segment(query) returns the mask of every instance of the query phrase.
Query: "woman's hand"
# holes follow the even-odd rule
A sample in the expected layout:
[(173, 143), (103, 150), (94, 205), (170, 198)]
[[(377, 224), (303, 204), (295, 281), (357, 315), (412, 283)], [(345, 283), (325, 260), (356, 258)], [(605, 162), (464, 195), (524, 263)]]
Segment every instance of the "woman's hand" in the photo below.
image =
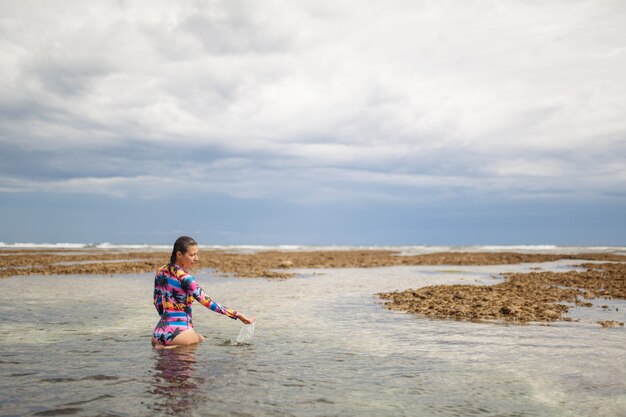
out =
[(250, 318), (249, 318), (242, 313), (238, 313), (237, 316), (237, 318), (243, 322), (245, 324), (249, 324), (253, 323), (256, 319), (256, 317), (254, 316)]

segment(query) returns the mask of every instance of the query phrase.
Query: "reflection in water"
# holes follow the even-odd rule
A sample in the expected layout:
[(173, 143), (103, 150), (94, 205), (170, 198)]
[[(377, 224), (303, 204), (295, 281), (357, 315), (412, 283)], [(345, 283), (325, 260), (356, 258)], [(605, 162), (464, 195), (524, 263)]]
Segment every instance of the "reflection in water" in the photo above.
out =
[(151, 393), (155, 394), (154, 403), (151, 408), (170, 414), (179, 414), (184, 415), (196, 407), (198, 400), (198, 391), (204, 382), (204, 378), (194, 377), (196, 362), (196, 353), (197, 345), (183, 346), (172, 349), (154, 349), (155, 354), (154, 379)]

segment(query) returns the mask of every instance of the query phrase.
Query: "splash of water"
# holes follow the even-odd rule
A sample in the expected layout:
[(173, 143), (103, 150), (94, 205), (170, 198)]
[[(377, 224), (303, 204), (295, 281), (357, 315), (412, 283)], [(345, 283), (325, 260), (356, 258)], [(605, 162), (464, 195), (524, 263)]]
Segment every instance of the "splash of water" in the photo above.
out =
[(237, 337), (231, 341), (231, 344), (235, 345), (250, 344), (254, 336), (255, 326), (254, 322), (250, 324), (246, 324), (242, 326), (239, 333)]

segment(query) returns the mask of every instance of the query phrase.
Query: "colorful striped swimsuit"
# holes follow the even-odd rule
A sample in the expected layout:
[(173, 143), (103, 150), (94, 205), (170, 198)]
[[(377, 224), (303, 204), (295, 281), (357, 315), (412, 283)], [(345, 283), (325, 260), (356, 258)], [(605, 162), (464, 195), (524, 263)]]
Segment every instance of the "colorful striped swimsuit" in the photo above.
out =
[(175, 264), (171, 264), (161, 267), (156, 274), (154, 284), (154, 304), (161, 317), (154, 330), (153, 335), (158, 342), (165, 346), (169, 345), (176, 336), (186, 330), (193, 329), (192, 318), (192, 304), (194, 299), (198, 300), (204, 306), (218, 313), (222, 314), (237, 320), (238, 312), (220, 305), (212, 300), (196, 282), (194, 277), (186, 272), (183, 268)]

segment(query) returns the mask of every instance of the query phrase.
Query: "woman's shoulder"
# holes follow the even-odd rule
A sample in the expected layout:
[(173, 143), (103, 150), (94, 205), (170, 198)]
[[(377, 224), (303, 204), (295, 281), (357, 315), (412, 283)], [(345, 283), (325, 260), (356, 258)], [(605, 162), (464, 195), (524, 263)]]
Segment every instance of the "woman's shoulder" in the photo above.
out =
[(194, 279), (194, 277), (182, 268), (177, 265), (168, 265), (167, 268), (172, 277), (174, 277), (181, 281), (183, 280)]
[(166, 264), (157, 269), (156, 274), (158, 276), (162, 275), (180, 280), (185, 279), (189, 277), (194, 278), (182, 268), (176, 265)]
[(195, 277), (192, 275), (186, 272), (178, 278), (181, 281), (189, 281), (187, 282), (195, 281)]

